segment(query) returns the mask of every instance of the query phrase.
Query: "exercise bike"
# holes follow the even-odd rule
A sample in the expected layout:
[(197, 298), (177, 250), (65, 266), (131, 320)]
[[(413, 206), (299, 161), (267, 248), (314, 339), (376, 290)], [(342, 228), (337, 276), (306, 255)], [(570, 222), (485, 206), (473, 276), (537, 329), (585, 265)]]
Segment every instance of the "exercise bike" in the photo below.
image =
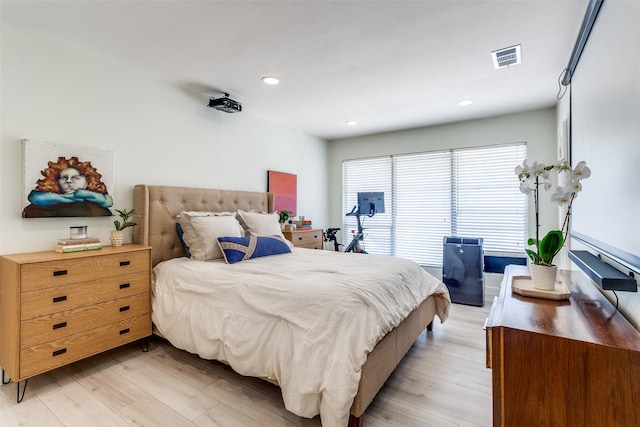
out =
[[(352, 240), (343, 252), (363, 253), (368, 254), (364, 248), (364, 233), (363, 220), (360, 216), (372, 217), (377, 213), (384, 213), (384, 192), (358, 192), (358, 205), (353, 207), (350, 212), (345, 214), (347, 216), (355, 216), (357, 221), (357, 231), (352, 230)], [(338, 244), (335, 235), (336, 231), (341, 230), (338, 228), (329, 228), (327, 231), (325, 241), (333, 241), (334, 245), (335, 251), (339, 251), (340, 244)]]
[[(352, 230), (352, 239), (350, 243), (347, 247), (344, 252), (350, 252), (367, 254), (364, 248), (364, 229), (362, 225), (361, 216), (358, 207), (354, 206), (351, 212), (347, 213), (346, 216), (356, 216), (357, 222), (358, 231)], [(369, 216), (374, 216), (372, 215), (366, 215)]]

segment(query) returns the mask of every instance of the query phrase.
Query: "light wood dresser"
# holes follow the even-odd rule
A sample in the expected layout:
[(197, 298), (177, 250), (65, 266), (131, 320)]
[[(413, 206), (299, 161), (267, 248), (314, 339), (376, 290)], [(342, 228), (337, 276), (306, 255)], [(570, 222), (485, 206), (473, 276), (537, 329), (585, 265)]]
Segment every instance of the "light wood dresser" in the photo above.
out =
[(150, 247), (139, 245), (125, 245), (120, 247), (104, 247), (99, 250), (61, 254), (54, 251), (5, 255), (0, 258), (0, 365), (5, 373), (16, 383), (42, 373), (118, 346), (149, 336), (151, 332), (150, 305), (150, 270), (151, 264)]
[(487, 324), (487, 364), (492, 370), (493, 406), (493, 426), (586, 426), (601, 427), (640, 426), (640, 405), (636, 402), (640, 392), (640, 334), (599, 291), (582, 272), (574, 271), (562, 272), (560, 276), (571, 292), (570, 300), (556, 301), (521, 296), (512, 292), (511, 283), (513, 276), (528, 275), (527, 266), (507, 266), (500, 294), (494, 301)]
[(323, 229), (312, 229), (310, 230), (284, 230), (283, 234), (287, 240), (291, 241), (295, 247), (309, 248), (314, 249), (323, 249)]

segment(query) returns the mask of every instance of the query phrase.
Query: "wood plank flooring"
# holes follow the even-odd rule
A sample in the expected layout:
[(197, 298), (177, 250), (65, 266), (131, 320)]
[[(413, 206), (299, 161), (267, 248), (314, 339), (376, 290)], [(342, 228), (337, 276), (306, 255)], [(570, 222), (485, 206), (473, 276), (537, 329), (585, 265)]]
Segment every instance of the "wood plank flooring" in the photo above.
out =
[[(1, 427), (96, 426), (124, 426), (273, 427), (288, 426), (317, 427), (321, 425), (319, 418), (309, 419), (300, 418), (285, 410), (277, 387), (260, 380), (240, 376), (223, 364), (204, 360), (174, 348), (165, 341), (153, 340), (148, 353), (143, 353), (134, 343), (30, 379), (23, 402), (16, 404), (16, 384), (0, 385), (0, 423)], [(371, 427), (416, 427), (491, 426), (491, 371), (485, 368), (485, 342), (483, 326), (490, 307), (490, 294), (484, 308), (453, 304), (447, 321), (441, 325), (437, 319), (432, 332), (423, 332), (365, 413), (365, 425)]]

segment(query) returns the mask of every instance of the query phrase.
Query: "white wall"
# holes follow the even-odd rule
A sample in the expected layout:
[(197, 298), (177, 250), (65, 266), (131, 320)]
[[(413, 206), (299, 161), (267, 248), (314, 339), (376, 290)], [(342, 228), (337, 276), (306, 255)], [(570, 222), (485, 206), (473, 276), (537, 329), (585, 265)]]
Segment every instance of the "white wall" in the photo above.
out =
[[(636, 292), (617, 292), (617, 296), (613, 291), (607, 291), (602, 289), (592, 282), (598, 289), (602, 293), (615, 305), (618, 304), (619, 311), (633, 324), (636, 329), (640, 330), (640, 293)], [(586, 276), (575, 263), (571, 262), (567, 256), (568, 250), (585, 250), (594, 253), (593, 249), (570, 238), (561, 255), (559, 267), (572, 270), (579, 271)], [(563, 126), (563, 121), (566, 120), (570, 112), (569, 91), (559, 102), (557, 109), (557, 123), (559, 134)], [(610, 260), (605, 257), (605, 261), (611, 264), (628, 275), (629, 270), (626, 268), (617, 264), (614, 260)], [(640, 289), (640, 277), (636, 275), (636, 283)], [(583, 159), (577, 158), (572, 160), (574, 164)], [(584, 182), (585, 187), (589, 185), (589, 179)], [(559, 137), (559, 149), (561, 149), (561, 142)], [(600, 171), (591, 171), (594, 173), (603, 173)]]
[[(527, 159), (550, 163), (556, 161), (556, 107), (484, 119), (447, 124), (401, 131), (329, 141), (329, 167), (330, 213), (329, 218), (331, 226), (339, 226), (342, 221), (341, 190), (342, 160), (371, 157), (387, 155), (431, 151), (453, 148), (473, 147), (508, 143), (527, 142)], [(558, 227), (557, 208), (550, 203), (550, 194), (541, 202), (541, 230), (547, 230)], [(529, 224), (531, 235), (534, 235), (535, 221), (532, 201), (530, 204)], [(514, 183), (518, 181), (514, 173)]]
[(245, 112), (230, 115), (206, 107), (207, 97), (149, 78), (138, 71), (83, 51), (61, 45), (3, 24), (1, 46), (2, 71), (1, 78), (0, 191), (0, 254), (52, 249), (56, 239), (68, 237), (70, 225), (89, 225), (89, 235), (98, 236), (107, 245), (113, 218), (61, 218), (21, 219), (21, 211), (28, 204), (22, 193), (22, 166), (21, 139), (29, 139), (111, 150), (115, 152), (115, 208), (132, 208), (133, 185), (141, 183), (259, 191), (267, 191), (267, 169), (298, 174), (298, 211), (322, 227), (327, 225), (327, 142), (250, 114), (250, 100), (245, 100)]

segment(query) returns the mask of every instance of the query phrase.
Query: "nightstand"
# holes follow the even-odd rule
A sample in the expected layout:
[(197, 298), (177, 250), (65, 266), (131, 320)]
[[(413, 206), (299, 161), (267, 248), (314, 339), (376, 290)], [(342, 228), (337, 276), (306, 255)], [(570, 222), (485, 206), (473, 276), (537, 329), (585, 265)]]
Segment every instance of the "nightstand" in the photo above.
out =
[(323, 229), (312, 229), (310, 230), (283, 230), (283, 234), (286, 239), (292, 242), (295, 247), (315, 249), (323, 249)]
[(56, 368), (151, 335), (150, 296), (151, 247), (141, 245), (125, 245), (118, 247), (107, 246), (99, 250), (69, 253), (57, 253), (53, 251), (7, 255), (0, 257), (0, 364), (3, 370), (3, 383), (5, 373), (16, 383)]

